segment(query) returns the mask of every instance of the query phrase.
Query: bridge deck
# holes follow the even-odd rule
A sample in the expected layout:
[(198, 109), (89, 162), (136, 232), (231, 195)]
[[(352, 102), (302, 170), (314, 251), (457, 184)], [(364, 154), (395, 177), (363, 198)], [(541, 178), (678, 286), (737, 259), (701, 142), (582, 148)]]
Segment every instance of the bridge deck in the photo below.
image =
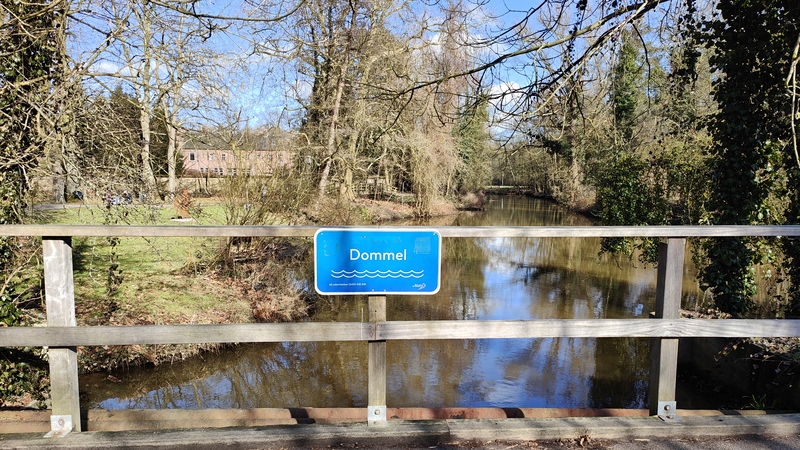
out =
[(282, 425), (263, 427), (175, 430), (150, 432), (108, 432), (92, 431), (70, 434), (62, 438), (43, 438), (41, 433), (0, 435), (0, 449), (38, 449), (61, 448), (104, 449), (127, 448), (170, 449), (210, 449), (215, 448), (238, 449), (289, 448), (316, 446), (402, 447), (427, 446), (460, 442), (515, 442), (588, 437), (592, 439), (684, 439), (754, 435), (769, 436), (788, 436), (800, 434), (800, 414), (760, 415), (738, 415), (684, 416), (680, 422), (666, 423), (655, 417), (581, 417), (538, 419), (458, 419), (411, 421), (399, 420), (390, 421), (384, 426), (369, 426), (364, 422), (326, 425), (314, 424)]

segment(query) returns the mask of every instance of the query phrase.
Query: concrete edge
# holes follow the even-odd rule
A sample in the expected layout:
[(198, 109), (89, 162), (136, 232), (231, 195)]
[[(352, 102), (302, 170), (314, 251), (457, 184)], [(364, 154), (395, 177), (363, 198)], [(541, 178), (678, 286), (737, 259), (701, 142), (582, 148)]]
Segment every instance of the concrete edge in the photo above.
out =
[(429, 446), (450, 440), (447, 421), (393, 421), (384, 426), (369, 426), (365, 423), (354, 423), (330, 425), (308, 424), (245, 428), (232, 428), (131, 432), (92, 432), (72, 433), (62, 438), (47, 439), (41, 434), (17, 434), (0, 436), (0, 449), (102, 449), (133, 448), (156, 449), (251, 449), (320, 446), (337, 446), (345, 444), (367, 444), (400, 443)]
[(678, 436), (685, 438), (703, 438), (719, 436), (748, 435), (793, 435), (800, 434), (800, 414), (781, 414), (777, 415), (750, 415), (702, 416), (684, 417), (678, 422), (665, 422), (656, 417), (639, 418), (635, 417), (583, 417), (548, 419), (466, 420), (461, 421), (449, 420), (450, 436), (454, 441), (526, 441), (560, 439), (578, 439), (586, 436), (597, 439), (668, 438)]
[(213, 448), (240, 449), (322, 446), (350, 444), (381, 446), (430, 446), (438, 444), (471, 441), (487, 442), (492, 441), (515, 442), (589, 437), (593, 439), (603, 439), (692, 437), (701, 438), (742, 435), (786, 436), (800, 434), (800, 414), (775, 414), (777, 415), (685, 417), (680, 422), (666, 423), (655, 417), (609, 417), (534, 419), (456, 419), (425, 421), (390, 421), (384, 426), (369, 426), (365, 423), (326, 425), (314, 424), (264, 427), (136, 432), (94, 432), (72, 433), (63, 438), (44, 439), (41, 434), (0, 435), (0, 449), (97, 449), (134, 448), (157, 449), (209, 449)]
[[(363, 408), (269, 408), (184, 410), (180, 409), (154, 410), (82, 410), (82, 430), (87, 431), (152, 431), (174, 429), (197, 428), (258, 427), (280, 425), (309, 424), (334, 424), (367, 422), (367, 411)], [(432, 408), (412, 407), (408, 408), (387, 408), (387, 416), (391, 420), (415, 421), (423, 420), (470, 419), (499, 419), (597, 417), (647, 417), (650, 411), (643, 409), (627, 409), (605, 408), (600, 409), (572, 408)], [(12, 433), (45, 433), (49, 431), (51, 410), (0, 410), (0, 435)], [(677, 414), (682, 417), (699, 416), (784, 414), (796, 411), (722, 410), (700, 410), (678, 409)]]

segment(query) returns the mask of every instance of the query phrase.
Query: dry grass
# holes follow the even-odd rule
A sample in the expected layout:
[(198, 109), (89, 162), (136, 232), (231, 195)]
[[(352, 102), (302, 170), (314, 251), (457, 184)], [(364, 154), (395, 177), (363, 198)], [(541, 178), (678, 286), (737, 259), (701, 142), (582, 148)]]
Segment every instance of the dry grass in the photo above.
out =
[(256, 321), (260, 323), (288, 322), (307, 316), (308, 304), (298, 295), (265, 294), (256, 296), (251, 301), (252, 314)]

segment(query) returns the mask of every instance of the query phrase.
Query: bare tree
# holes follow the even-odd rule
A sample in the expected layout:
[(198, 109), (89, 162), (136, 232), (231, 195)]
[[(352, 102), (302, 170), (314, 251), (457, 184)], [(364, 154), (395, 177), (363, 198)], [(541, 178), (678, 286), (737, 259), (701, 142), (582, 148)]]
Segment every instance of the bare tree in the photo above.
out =
[[(213, 72), (216, 49), (206, 43), (216, 33), (223, 33), (227, 24), (217, 25), (214, 17), (184, 9), (184, 1), (122, 1), (112, 0), (97, 5), (98, 11), (91, 17), (82, 19), (82, 31), (87, 34), (110, 33), (110, 29), (119, 30), (94, 61), (84, 63), (88, 70), (86, 75), (100, 85), (108, 88), (121, 80), (137, 92), (136, 106), (139, 110), (140, 135), (137, 145), (139, 149), (139, 169), (142, 193), (153, 198), (158, 190), (153, 162), (152, 145), (154, 141), (151, 131), (156, 110), (162, 110), (166, 128), (167, 153), (166, 158), (168, 180), (167, 193), (173, 195), (177, 184), (176, 165), (178, 136), (190, 110), (198, 106), (201, 93), (199, 86), (201, 69)], [(97, 24), (99, 16), (107, 19), (101, 24)]]

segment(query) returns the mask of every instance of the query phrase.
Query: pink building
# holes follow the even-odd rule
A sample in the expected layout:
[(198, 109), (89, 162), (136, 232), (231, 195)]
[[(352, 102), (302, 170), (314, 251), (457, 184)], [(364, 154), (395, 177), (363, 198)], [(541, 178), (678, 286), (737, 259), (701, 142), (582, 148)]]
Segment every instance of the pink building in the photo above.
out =
[(183, 173), (188, 176), (198, 176), (202, 177), (219, 176), (251, 175), (256, 176), (271, 176), (275, 169), (294, 166), (296, 156), (295, 152), (289, 150), (291, 142), (287, 133), (283, 132), (272, 133), (259, 136), (238, 136), (232, 145), (217, 139), (206, 139), (194, 138), (186, 140), (181, 147), (181, 154), (183, 162)]

